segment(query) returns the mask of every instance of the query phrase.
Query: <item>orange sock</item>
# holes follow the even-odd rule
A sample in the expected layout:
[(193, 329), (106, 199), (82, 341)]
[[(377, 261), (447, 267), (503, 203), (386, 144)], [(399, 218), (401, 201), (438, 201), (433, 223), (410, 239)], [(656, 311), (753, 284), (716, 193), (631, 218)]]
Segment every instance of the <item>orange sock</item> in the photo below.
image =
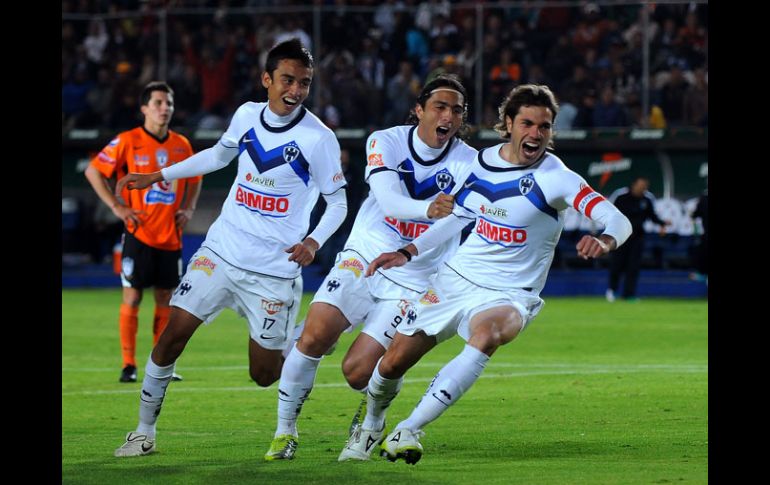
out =
[(154, 316), (153, 331), (154, 338), (153, 339), (153, 346), (156, 345), (161, 334), (167, 325), (169, 321), (170, 307), (166, 306), (157, 306), (156, 304)]
[(136, 344), (136, 338), (138, 326), (138, 318), (139, 308), (128, 305), (124, 303), (120, 305), (120, 316), (119, 321), (120, 337), (124, 368), (127, 365), (136, 366), (135, 354)]

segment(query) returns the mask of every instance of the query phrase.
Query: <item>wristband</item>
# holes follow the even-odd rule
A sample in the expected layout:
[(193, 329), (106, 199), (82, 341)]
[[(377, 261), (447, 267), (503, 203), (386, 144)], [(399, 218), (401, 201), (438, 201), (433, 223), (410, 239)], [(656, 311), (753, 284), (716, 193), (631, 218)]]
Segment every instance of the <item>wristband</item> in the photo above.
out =
[(405, 256), (407, 258), (407, 262), (411, 261), (412, 257), (412, 255), (410, 252), (403, 248), (401, 248), (397, 249), (397, 253), (398, 252)]

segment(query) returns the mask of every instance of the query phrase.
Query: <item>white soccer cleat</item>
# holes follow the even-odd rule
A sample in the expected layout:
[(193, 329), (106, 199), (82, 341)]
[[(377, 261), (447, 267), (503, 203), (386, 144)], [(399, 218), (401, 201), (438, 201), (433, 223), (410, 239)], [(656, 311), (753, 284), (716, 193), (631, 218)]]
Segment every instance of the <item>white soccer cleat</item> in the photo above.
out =
[(607, 289), (605, 293), (605, 297), (607, 301), (612, 303), (613, 302), (617, 299), (616, 298), (612, 289)]
[(355, 426), (353, 433), (350, 436), (346, 445), (339, 456), (338, 461), (357, 460), (365, 461), (370, 460), (370, 457), (377, 445), (381, 443), (384, 435), (384, 427), (378, 431), (365, 429), (359, 424)]
[(147, 455), (155, 452), (155, 439), (149, 439), (146, 435), (133, 432), (129, 432), (126, 437), (126, 442), (119, 448), (115, 450), (114, 455), (116, 457), (127, 457)]
[(396, 429), (386, 437), (381, 446), (380, 455), (391, 461), (395, 461), (400, 458), (405, 460), (409, 464), (416, 464), (420, 459), (423, 452), (423, 448), (419, 440), (425, 433), (422, 431), (414, 431), (407, 429)]

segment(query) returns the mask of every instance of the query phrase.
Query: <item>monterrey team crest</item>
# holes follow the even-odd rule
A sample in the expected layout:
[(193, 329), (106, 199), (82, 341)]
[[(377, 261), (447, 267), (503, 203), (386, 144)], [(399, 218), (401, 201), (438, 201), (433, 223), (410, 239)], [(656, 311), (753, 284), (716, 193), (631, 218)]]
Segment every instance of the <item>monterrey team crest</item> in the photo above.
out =
[(294, 161), (298, 157), (300, 152), (298, 146), (291, 144), (283, 147), (283, 157), (286, 163), (290, 163)]
[(443, 170), (437, 173), (435, 177), (437, 187), (443, 192), (452, 183), (453, 177), (445, 168)]
[(519, 179), (519, 188), (521, 195), (525, 195), (531, 191), (534, 186), (535, 182), (531, 174), (526, 176)]

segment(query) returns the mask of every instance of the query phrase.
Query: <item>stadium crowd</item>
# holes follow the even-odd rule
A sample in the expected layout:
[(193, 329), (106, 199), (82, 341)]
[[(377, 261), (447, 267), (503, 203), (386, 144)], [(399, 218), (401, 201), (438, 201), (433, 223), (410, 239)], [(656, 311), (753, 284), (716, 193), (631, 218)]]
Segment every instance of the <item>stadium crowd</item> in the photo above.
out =
[[(650, 4), (647, 31), (650, 41), (650, 113), (642, 113), (643, 38), (642, 9), (637, 5), (600, 6), (590, 2), (578, 7), (498, 7), (495, 2), (485, 2), (481, 50), (476, 48), (476, 10), (447, 0), (325, 0), (321, 21), (320, 46), (313, 46), (313, 12), (306, 2), (267, 0), (218, 1), (206, 0), (66, 0), (62, 2), (62, 129), (87, 128), (128, 129), (139, 124), (135, 107), (142, 85), (163, 77), (175, 90), (177, 103), (173, 126), (225, 130), (229, 116), (243, 101), (265, 101), (266, 93), (259, 81), (267, 52), (275, 43), (297, 36), (318, 58), (315, 89), (319, 89), (320, 106), (314, 106), (312, 96), (306, 103), (331, 127), (375, 128), (404, 122), (421, 86), (443, 71), (459, 74), (471, 94), (476, 90), (476, 66), (481, 60), (483, 104), (470, 113), (469, 120), (481, 119), (481, 126), (491, 127), (497, 118), (496, 108), (510, 88), (522, 82), (553, 85), (561, 107), (555, 130), (598, 127), (645, 127), (708, 126), (708, 4)], [(162, 36), (159, 11), (166, 7), (166, 75), (162, 76), (159, 55)], [(232, 9), (279, 6), (288, 13), (233, 14)]]

